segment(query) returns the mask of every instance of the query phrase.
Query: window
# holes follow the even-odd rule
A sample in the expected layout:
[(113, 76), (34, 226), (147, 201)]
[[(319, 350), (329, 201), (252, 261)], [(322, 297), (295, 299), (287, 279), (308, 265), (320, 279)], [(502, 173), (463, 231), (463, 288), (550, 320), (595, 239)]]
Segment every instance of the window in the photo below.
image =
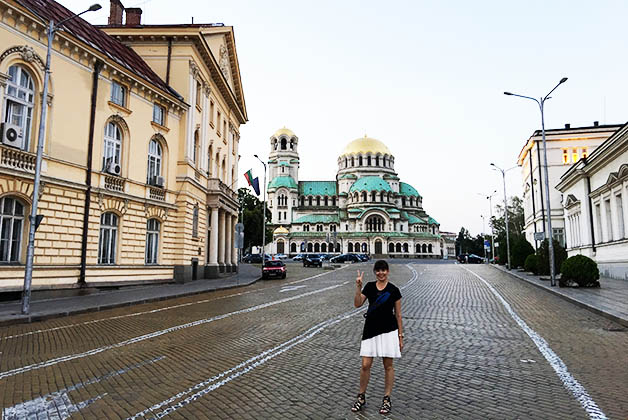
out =
[(366, 227), (367, 232), (379, 232), (384, 231), (385, 221), (381, 216), (377, 215), (372, 215), (367, 218), (365, 223)]
[(595, 212), (596, 218), (597, 232), (596, 237), (599, 242), (603, 242), (602, 232), (601, 217), (602, 219), (601, 211), (601, 207), (599, 203), (595, 205)]
[(621, 194), (620, 194), (616, 196), (616, 202), (618, 222), (618, 239), (621, 239), (625, 237), (625, 224), (623, 211), (622, 196)]
[(333, 224), (331, 225), (330, 226), (330, 232), (336, 232), (337, 230), (337, 226)]
[(569, 153), (567, 149), (563, 149), (563, 164), (569, 164)]
[(116, 164), (120, 165), (121, 157), (121, 145), (122, 137), (121, 130), (118, 125), (112, 122), (108, 122), (105, 128), (103, 163), (103, 170), (106, 170), (109, 165)]
[(319, 224), (317, 225), (316, 226), (316, 231), (318, 232), (322, 232), (323, 230), (323, 225)]
[(588, 149), (586, 148), (582, 148), (581, 153), (581, 157), (583, 158), (587, 158), (588, 154)]
[(604, 201), (605, 206), (606, 220), (607, 225), (606, 240), (608, 241), (612, 241), (614, 237), (613, 231), (612, 218), (610, 199), (608, 199)]
[(112, 82), (111, 102), (123, 107), (126, 107), (126, 96), (127, 88), (124, 86), (116, 82)]
[(34, 86), (33, 79), (26, 70), (19, 66), (13, 66), (9, 67), (9, 78), (7, 82), (5, 104), (4, 109), (6, 110), (3, 121), (19, 126), (21, 129), (21, 136), (24, 140), (23, 150), (28, 150), (30, 139), (31, 128), (34, 105)]
[(159, 176), (161, 175), (162, 155), (162, 150), (161, 146), (157, 140), (151, 138), (149, 145), (148, 160), (147, 183), (155, 185), (155, 177)]
[(199, 132), (197, 129), (194, 134), (193, 156), (193, 161), (195, 166), (198, 166), (198, 159), (200, 143), (199, 140)]
[(195, 205), (194, 210), (193, 208), (192, 227), (192, 234), (193, 238), (197, 238), (198, 236), (198, 232), (199, 214), (199, 210), (198, 205)]
[(278, 212), (278, 221), (282, 221), (281, 220), (282, 213), (280, 212)]
[(197, 107), (201, 108), (201, 98), (202, 92), (201, 87), (201, 83), (200, 81), (196, 81), (196, 82), (195, 103)]
[(98, 263), (101, 264), (115, 264), (117, 236), (118, 222), (118, 217), (115, 213), (108, 212), (101, 215), (99, 244)]
[(8, 196), (0, 199), (0, 262), (4, 263), (11, 262), (19, 262), (21, 252), (23, 224), (24, 218), (24, 207), (22, 203), (14, 198)]
[(214, 102), (210, 100), (210, 117), (209, 115), (210, 121), (210, 125), (214, 126), (214, 119), (215, 107)]
[(160, 125), (165, 126), (165, 108), (155, 103), (153, 109), (153, 122)]
[(212, 161), (211, 163), (213, 152), (213, 147), (210, 145), (208, 149), (207, 160), (207, 172), (211, 177), (212, 171)]
[(217, 135), (219, 136), (221, 135), (220, 130), (221, 118), (221, 114), (219, 110), (217, 113), (217, 123), (216, 127), (217, 131)]
[(223, 133), (225, 137), (225, 141), (226, 143), (227, 133), (227, 125), (226, 120), (223, 120)]
[(561, 246), (565, 248), (565, 240), (564, 229), (562, 228), (553, 228), (552, 231), (554, 240), (558, 241)]
[(572, 151), (572, 162), (575, 163), (579, 160), (579, 156), (578, 151), (575, 147)]
[(149, 219), (147, 222), (146, 245), (145, 256), (145, 264), (157, 264), (157, 259), (159, 247), (159, 240), (160, 222), (156, 219)]
[(303, 231), (305, 232), (309, 232), (310, 228), (310, 226), (306, 224), (304, 224), (303, 227)]

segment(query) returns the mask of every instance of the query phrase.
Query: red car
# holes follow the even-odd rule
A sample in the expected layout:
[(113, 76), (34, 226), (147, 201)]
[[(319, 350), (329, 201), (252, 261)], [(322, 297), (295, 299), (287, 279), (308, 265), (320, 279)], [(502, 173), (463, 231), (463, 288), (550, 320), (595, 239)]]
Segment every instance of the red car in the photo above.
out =
[(267, 279), (271, 277), (278, 277), (284, 279), (286, 278), (286, 267), (284, 262), (279, 260), (271, 260), (269, 261), (265, 261), (263, 266), (262, 273), (262, 279)]

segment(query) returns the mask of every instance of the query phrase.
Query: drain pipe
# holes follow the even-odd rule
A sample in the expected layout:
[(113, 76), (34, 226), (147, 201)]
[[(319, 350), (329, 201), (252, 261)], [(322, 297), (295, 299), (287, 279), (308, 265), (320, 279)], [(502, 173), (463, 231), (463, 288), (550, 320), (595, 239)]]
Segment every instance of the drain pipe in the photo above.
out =
[[(593, 210), (593, 205), (591, 197), (590, 199), (591, 187), (590, 178), (588, 175), (586, 178), (588, 204), (589, 206), (589, 218), (591, 234), (591, 240), (592, 252), (596, 252), (595, 239), (594, 225)], [(586, 160), (585, 163), (586, 166)]]
[(87, 186), (86, 190), (84, 204), (84, 211), (81, 250), (81, 258), (80, 271), (78, 283), (80, 287), (85, 287), (86, 283), (86, 268), (87, 248), (89, 221), (89, 216), (91, 203), (92, 175), (93, 148), (94, 140), (94, 130), (98, 88), (99, 76), (103, 65), (103, 61), (97, 60), (94, 65), (92, 84), (89, 130), (87, 157), (87, 165), (85, 185)]

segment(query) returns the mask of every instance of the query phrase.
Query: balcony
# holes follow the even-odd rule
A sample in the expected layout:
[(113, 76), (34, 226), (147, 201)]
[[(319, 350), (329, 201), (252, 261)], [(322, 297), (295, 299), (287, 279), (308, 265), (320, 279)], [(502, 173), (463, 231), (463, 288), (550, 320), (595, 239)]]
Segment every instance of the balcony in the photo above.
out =
[(212, 195), (216, 195), (218, 194), (228, 198), (237, 202), (238, 198), (237, 192), (233, 190), (219, 179), (217, 178), (209, 178), (207, 186), (208, 190), (208, 194)]
[(33, 173), (35, 172), (36, 160), (36, 155), (19, 149), (0, 145), (0, 166), (26, 172)]
[(150, 187), (149, 190), (149, 198), (155, 200), (161, 201), (165, 201), (165, 190), (161, 188)]
[(124, 192), (125, 181), (124, 178), (113, 176), (105, 175), (104, 184), (105, 189), (112, 190), (110, 191)]

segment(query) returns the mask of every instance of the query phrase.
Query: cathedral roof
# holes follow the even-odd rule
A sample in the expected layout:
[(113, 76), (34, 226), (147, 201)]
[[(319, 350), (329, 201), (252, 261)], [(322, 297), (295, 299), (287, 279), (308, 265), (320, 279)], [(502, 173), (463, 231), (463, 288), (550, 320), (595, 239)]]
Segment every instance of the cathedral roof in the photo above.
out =
[(357, 181), (353, 183), (350, 189), (350, 192), (361, 191), (388, 191), (392, 192), (393, 191), (388, 182), (377, 176), (366, 176), (361, 178)]
[(339, 218), (337, 214), (312, 214), (308, 215), (304, 215), (296, 219), (293, 223), (339, 223)]
[(282, 226), (279, 227), (272, 232), (276, 235), (287, 234), (291, 233), (289, 231), (289, 230)]
[(272, 179), (268, 186), (268, 189), (274, 189), (282, 187), (285, 187), (289, 189), (297, 189), (297, 185), (295, 180), (290, 176), (279, 176)]
[(421, 197), (417, 190), (409, 184), (400, 181), (399, 186), (399, 193), (400, 195), (409, 196), (417, 196)]
[(295, 136), (296, 136), (294, 132), (292, 130), (288, 129), (284, 126), (284, 127), (276, 131), (273, 136), (275, 137), (279, 137), (283, 135), (290, 137)]
[(428, 220), (428, 224), (431, 224), (440, 225), (436, 220), (431, 217), (429, 217)]
[(412, 214), (406, 213), (408, 212), (402, 211), (401, 214), (402, 218), (408, 220), (409, 224), (419, 224), (427, 223), (422, 219)]
[(383, 155), (392, 155), (392, 154), (385, 144), (378, 140), (364, 136), (364, 137), (351, 141), (345, 148), (341, 155), (360, 154), (364, 154), (369, 153), (375, 154), (379, 153)]
[(337, 191), (335, 181), (299, 181), (299, 195), (336, 195)]

